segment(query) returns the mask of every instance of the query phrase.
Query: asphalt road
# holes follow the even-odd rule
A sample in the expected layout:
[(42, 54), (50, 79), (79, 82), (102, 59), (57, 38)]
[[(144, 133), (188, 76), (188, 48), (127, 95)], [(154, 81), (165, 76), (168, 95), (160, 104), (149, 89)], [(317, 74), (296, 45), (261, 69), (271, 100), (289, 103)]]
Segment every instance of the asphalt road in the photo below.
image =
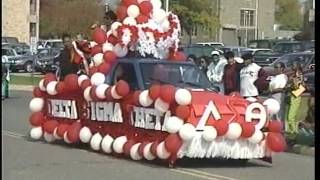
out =
[(31, 92), (17, 91), (12, 91), (12, 97), (2, 102), (2, 153), (3, 157), (2, 166), (2, 179), (7, 180), (17, 180), (21, 179), (28, 180), (69, 180), (92, 179), (98, 180), (102, 179), (115, 180), (138, 180), (145, 179), (160, 180), (165, 179), (169, 180), (173, 179), (194, 180), (198, 179), (209, 180), (305, 180), (315, 180), (314, 157), (287, 153), (275, 154), (272, 165), (256, 160), (251, 160), (244, 166), (229, 161), (213, 160), (183, 160), (178, 163), (176, 168), (172, 169), (166, 167), (163, 163), (159, 162), (133, 161), (133, 160), (111, 156), (100, 153), (92, 152), (87, 145), (80, 147), (71, 146), (63, 143), (50, 144), (43, 141), (33, 141), (28, 138), (28, 134), (30, 128), (28, 120), (30, 112), (28, 106), (31, 96)]

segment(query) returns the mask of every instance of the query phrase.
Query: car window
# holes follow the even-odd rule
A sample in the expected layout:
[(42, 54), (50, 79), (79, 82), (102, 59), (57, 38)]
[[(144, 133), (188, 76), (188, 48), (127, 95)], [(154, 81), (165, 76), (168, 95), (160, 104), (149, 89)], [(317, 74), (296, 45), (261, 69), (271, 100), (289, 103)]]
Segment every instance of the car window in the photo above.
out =
[(257, 50), (255, 53), (255, 55), (260, 55), (266, 53), (271, 52), (271, 50)]
[(293, 55), (289, 56), (289, 61), (287, 63), (287, 67), (288, 67), (292, 66), (293, 62), (297, 61), (300, 62), (301, 65), (304, 66), (307, 64), (312, 57), (312, 55), (310, 54), (304, 55), (305, 54), (301, 55)]
[(119, 80), (123, 80), (127, 82), (129, 84), (130, 88), (130, 89), (137, 90), (139, 89), (138, 83), (135, 71), (133, 64), (129, 63), (119, 63), (115, 69), (112, 80), (112, 84), (116, 84)]
[(206, 46), (202, 48), (203, 50), (203, 55), (207, 56), (211, 56), (212, 51), (214, 51), (214, 48), (209, 46)]
[(212, 45), (215, 49), (219, 50), (223, 48), (223, 45), (219, 44), (214, 44)]
[(14, 50), (8, 49), (2, 49), (2, 54), (0, 55), (4, 56), (2, 55), (10, 56), (14, 56), (15, 55), (13, 51)]
[(38, 52), (38, 56), (39, 58), (44, 57), (49, 55), (49, 50), (47, 49), (43, 49)]

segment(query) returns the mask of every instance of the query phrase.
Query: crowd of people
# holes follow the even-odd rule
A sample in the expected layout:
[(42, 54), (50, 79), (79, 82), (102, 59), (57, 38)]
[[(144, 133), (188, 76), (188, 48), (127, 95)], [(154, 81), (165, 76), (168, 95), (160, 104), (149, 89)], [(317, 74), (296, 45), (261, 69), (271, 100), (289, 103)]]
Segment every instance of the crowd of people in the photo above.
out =
[[(300, 109), (302, 92), (303, 94), (306, 90), (306, 86), (304, 83), (304, 79), (301, 64), (297, 61), (293, 62), (291, 68), (292, 72), (288, 75), (284, 72), (285, 68), (285, 64), (281, 62), (274, 64), (274, 70), (275, 74), (269, 74), (260, 66), (254, 62), (254, 58), (252, 54), (248, 53), (242, 55), (241, 58), (235, 57), (233, 52), (230, 51), (225, 53), (220, 59), (210, 58), (205, 56), (198, 58), (191, 56), (188, 57), (188, 61), (194, 62), (207, 76), (211, 82), (219, 87), (221, 93), (225, 95), (229, 95), (233, 93), (238, 93), (243, 97), (249, 100), (255, 100), (258, 96), (271, 97), (278, 101), (281, 107), (279, 112), (272, 117), (273, 119), (283, 121), (283, 130), (290, 134), (298, 134), (301, 127), (314, 130), (314, 118), (310, 117), (307, 121), (301, 121), (298, 117), (298, 113)], [(313, 107), (312, 100), (315, 93), (311, 92), (312, 98), (310, 98), (308, 117), (311, 116)]]

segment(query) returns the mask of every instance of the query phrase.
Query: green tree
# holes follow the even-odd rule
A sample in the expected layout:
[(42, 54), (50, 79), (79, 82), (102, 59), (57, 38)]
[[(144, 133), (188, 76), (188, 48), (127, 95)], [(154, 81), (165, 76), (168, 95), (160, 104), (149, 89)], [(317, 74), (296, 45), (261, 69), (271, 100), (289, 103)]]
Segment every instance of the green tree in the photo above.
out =
[(275, 17), (276, 23), (282, 24), (281, 29), (286, 30), (301, 30), (303, 23), (303, 16), (300, 12), (300, 8), (301, 6), (298, 1), (299, 0), (276, 0), (276, 4)]
[(102, 21), (103, 19), (104, 9), (103, 5), (97, 1), (81, 0), (41, 0), (40, 7), (40, 38), (46, 38), (54, 36), (60, 36), (64, 33), (69, 33), (73, 36), (79, 33), (81, 33), (89, 37), (90, 37), (90, 26), (97, 21)]
[(204, 29), (208, 29), (209, 32), (212, 36), (212, 34), (220, 25), (218, 16), (215, 15), (213, 11), (213, 1), (211, 0), (176, 0), (171, 2), (170, 6), (170, 10), (177, 14), (179, 17), (181, 24), (182, 27), (185, 31), (189, 37), (189, 44), (191, 44), (192, 34), (193, 30), (197, 27), (201, 27)]

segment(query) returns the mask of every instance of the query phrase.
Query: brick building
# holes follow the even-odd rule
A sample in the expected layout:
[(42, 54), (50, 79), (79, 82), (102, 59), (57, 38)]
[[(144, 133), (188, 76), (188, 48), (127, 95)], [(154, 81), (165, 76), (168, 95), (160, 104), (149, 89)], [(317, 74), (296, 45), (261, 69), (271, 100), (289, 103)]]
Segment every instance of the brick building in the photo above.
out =
[[(219, 17), (220, 24), (220, 28), (216, 30), (214, 34), (209, 34), (197, 28), (192, 37), (192, 42), (207, 41), (217, 41), (225, 43), (227, 45), (235, 45), (246, 46), (246, 43), (254, 39), (273, 38), (275, 33), (273, 27), (275, 20), (275, 0), (212, 0), (212, 9), (213, 13)], [(183, 35), (182, 40), (183, 44), (188, 42), (188, 38), (184, 33)]]
[(2, 0), (2, 37), (7, 36), (13, 37), (17, 37), (20, 42), (24, 42), (30, 44), (31, 37), (36, 37), (38, 40), (39, 34), (39, 10), (40, 0)]

